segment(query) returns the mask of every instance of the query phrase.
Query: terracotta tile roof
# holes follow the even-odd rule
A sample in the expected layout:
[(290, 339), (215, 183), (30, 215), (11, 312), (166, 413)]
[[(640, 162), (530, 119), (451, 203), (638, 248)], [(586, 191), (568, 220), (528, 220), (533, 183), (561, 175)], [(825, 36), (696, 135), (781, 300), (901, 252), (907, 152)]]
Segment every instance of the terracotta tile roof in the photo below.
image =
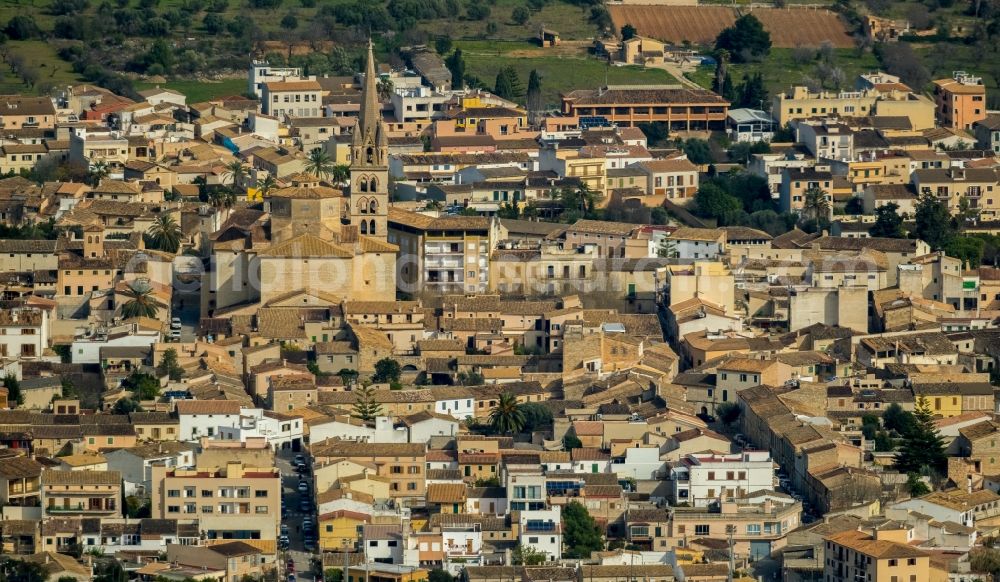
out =
[(314, 235), (305, 233), (282, 242), (277, 243), (260, 252), (260, 257), (306, 258), (353, 258), (354, 252), (330, 241), (324, 240)]
[(627, 223), (581, 219), (569, 226), (567, 230), (571, 232), (577, 232), (626, 236), (640, 226)]
[(884, 540), (875, 540), (867, 533), (857, 530), (851, 530), (834, 534), (825, 538), (829, 541), (851, 549), (863, 555), (878, 559), (930, 557), (927, 553), (906, 544)]
[(426, 498), (429, 503), (464, 503), (467, 498), (467, 488), (465, 484), (432, 484), (427, 486)]
[(239, 414), (243, 406), (238, 402), (223, 400), (181, 400), (176, 403), (176, 409), (178, 414), (208, 414), (235, 415)]
[(42, 472), (41, 479), (43, 485), (105, 485), (120, 486), (121, 482), (121, 473), (118, 471), (65, 471), (48, 469)]

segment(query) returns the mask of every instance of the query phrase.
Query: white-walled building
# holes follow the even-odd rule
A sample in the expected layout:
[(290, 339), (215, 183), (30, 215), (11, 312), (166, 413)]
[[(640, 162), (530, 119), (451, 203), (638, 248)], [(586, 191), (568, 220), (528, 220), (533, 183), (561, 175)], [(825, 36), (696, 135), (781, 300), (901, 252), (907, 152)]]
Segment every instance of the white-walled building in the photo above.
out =
[(401, 418), (397, 426), (405, 427), (408, 433), (407, 441), (411, 443), (426, 443), (434, 436), (454, 436), (458, 434), (459, 426), (459, 421), (452, 416), (425, 411), (421, 411), (412, 415)]
[(529, 546), (547, 555), (549, 562), (561, 559), (562, 540), (561, 521), (561, 513), (559, 507), (544, 510), (529, 510), (521, 511), (519, 518), (520, 533), (519, 542), (522, 546)]
[(541, 510), (547, 508), (546, 479), (540, 472), (526, 474), (522, 473), (508, 474), (506, 480), (506, 486), (508, 507), (510, 511)]
[(658, 447), (632, 447), (625, 450), (624, 456), (612, 458), (610, 471), (616, 474), (620, 479), (629, 478), (640, 480), (658, 479), (657, 475), (665, 469), (666, 463), (660, 459), (660, 451)]
[(442, 547), (444, 558), (445, 569), (455, 576), (459, 575), (465, 566), (471, 565), (478, 566), (483, 564), (483, 538), (480, 523), (471, 523), (469, 524), (442, 525)]
[(250, 438), (264, 438), (272, 450), (286, 450), (290, 449), (299, 450), (303, 440), (303, 419), (299, 416), (288, 415), (276, 412), (255, 408), (251, 409), (243, 409), (240, 414), (239, 424), (235, 426), (219, 425), (217, 440), (224, 440), (246, 442)]
[(217, 400), (180, 400), (176, 405), (179, 421), (179, 440), (186, 441), (195, 441), (203, 437), (215, 438), (220, 432), (220, 427), (236, 427), (240, 425), (243, 405), (237, 401)]
[(161, 331), (145, 328), (136, 323), (108, 328), (93, 328), (79, 331), (71, 346), (71, 358), (73, 364), (100, 364), (100, 349), (108, 347), (140, 347), (152, 350), (152, 345), (161, 341)]
[(743, 497), (752, 492), (763, 490), (772, 490), (774, 486), (774, 464), (768, 451), (745, 451), (741, 453), (727, 454), (701, 453), (687, 455), (678, 465), (671, 468), (670, 485), (671, 503), (687, 503), (695, 507), (704, 507), (721, 499)]
[(193, 466), (196, 448), (194, 444), (169, 441), (165, 441), (115, 450), (105, 454), (109, 470), (118, 471), (122, 474), (124, 495), (149, 496), (152, 485), (152, 466), (161, 465), (171, 468)]
[(673, 244), (675, 257), (682, 260), (715, 260), (726, 251), (726, 232), (720, 229), (711, 229), (688, 227), (682, 227), (673, 232), (669, 237)]
[(269, 82), (280, 81), (291, 78), (297, 78), (301, 77), (301, 69), (297, 67), (274, 67), (270, 65), (265, 61), (258, 61), (254, 60), (251, 64), (248, 74), (248, 93), (254, 95), (257, 99), (261, 99), (264, 84)]
[(50, 326), (48, 310), (33, 308), (0, 309), (0, 356), (21, 359), (33, 359), (40, 358), (49, 346)]

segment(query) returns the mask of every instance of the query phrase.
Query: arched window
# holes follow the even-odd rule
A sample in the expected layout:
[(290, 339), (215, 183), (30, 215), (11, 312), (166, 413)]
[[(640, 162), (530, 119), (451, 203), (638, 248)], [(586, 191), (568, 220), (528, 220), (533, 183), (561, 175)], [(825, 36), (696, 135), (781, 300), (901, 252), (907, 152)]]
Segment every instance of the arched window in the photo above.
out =
[(368, 147), (366, 151), (366, 157), (367, 163), (371, 164), (372, 163), (374, 162), (374, 148), (372, 147)]
[(363, 220), (360, 223), (360, 230), (361, 234), (367, 234), (368, 229), (367, 228), (367, 222)]
[(361, 198), (358, 203), (359, 211), (362, 215), (368, 212), (368, 206), (367, 199), (365, 198)]
[(88, 235), (87, 239), (87, 243), (89, 244), (93, 242), (92, 238), (93, 237)]
[(369, 203), (369, 212), (373, 214), (375, 214), (377, 211), (378, 204), (377, 204), (376, 200), (372, 199)]
[(376, 225), (374, 220), (372, 218), (369, 223), (369, 234), (374, 235), (376, 234)]
[(370, 179), (369, 186), (369, 191), (372, 192), (377, 192), (377, 182), (375, 178), (374, 177)]
[(368, 190), (368, 182), (363, 176), (360, 180), (360, 188), (362, 192), (367, 192)]

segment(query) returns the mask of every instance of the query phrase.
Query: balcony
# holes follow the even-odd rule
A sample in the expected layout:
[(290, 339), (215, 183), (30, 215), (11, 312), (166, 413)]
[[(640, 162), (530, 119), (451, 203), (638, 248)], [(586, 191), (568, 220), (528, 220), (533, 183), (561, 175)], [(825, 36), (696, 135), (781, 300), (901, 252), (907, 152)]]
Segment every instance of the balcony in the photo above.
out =
[(440, 256), (436, 257), (428, 257), (425, 261), (425, 266), (428, 268), (440, 268), (463, 269), (463, 261), (461, 256), (454, 257), (446, 256)]
[(54, 515), (92, 514), (111, 514), (117, 512), (117, 508), (113, 506), (109, 507), (97, 505), (88, 505), (78, 504), (73, 506), (50, 506), (46, 508), (47, 513)]

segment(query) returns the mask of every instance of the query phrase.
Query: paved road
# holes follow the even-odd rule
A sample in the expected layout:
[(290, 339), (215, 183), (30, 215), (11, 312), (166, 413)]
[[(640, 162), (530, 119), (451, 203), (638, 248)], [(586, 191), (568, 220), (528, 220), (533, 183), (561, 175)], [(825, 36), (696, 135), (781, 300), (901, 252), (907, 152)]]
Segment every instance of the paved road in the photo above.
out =
[(192, 342), (196, 340), (198, 328), (200, 321), (200, 298), (197, 293), (183, 292), (176, 292), (175, 294), (171, 311), (172, 317), (179, 317), (181, 320), (181, 334), (180, 341), (185, 342)]
[[(296, 453), (289, 451), (280, 451), (276, 457), (276, 465), (282, 473), (283, 500), (288, 510), (287, 517), (283, 519), (282, 523), (288, 525), (290, 544), (289, 550), (281, 557), (282, 565), (282, 572), (286, 571), (284, 565), (289, 557), (295, 561), (296, 580), (314, 580), (311, 571), (311, 559), (314, 555), (304, 550), (301, 523), (306, 514), (300, 510), (301, 495), (298, 490), (299, 477), (291, 463)], [(311, 496), (311, 489), (306, 495)]]

